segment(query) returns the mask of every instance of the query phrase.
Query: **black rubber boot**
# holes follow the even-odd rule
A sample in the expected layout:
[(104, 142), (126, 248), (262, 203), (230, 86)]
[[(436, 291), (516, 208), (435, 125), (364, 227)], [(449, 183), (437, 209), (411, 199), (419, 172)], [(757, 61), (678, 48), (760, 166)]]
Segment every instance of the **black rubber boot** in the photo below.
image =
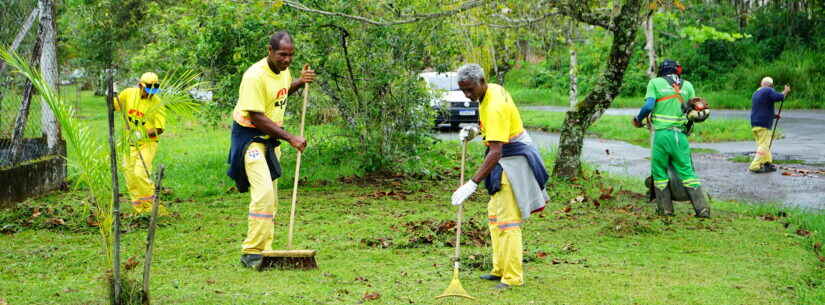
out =
[(657, 214), (663, 216), (674, 216), (674, 210), (669, 186), (666, 186), (662, 191), (658, 188), (654, 187), (655, 194), (657, 202)]
[(262, 258), (263, 256), (259, 254), (242, 254), (240, 261), (243, 266), (247, 268), (257, 269), (261, 264), (262, 262)]
[(695, 188), (689, 187), (684, 188), (687, 190), (695, 211), (695, 216), (701, 218), (710, 218), (710, 207), (707, 200), (707, 197), (701, 186)]
[(484, 280), (496, 281), (500, 281), (502, 277), (489, 274), (485, 274), (487, 275), (483, 275), (479, 277)]

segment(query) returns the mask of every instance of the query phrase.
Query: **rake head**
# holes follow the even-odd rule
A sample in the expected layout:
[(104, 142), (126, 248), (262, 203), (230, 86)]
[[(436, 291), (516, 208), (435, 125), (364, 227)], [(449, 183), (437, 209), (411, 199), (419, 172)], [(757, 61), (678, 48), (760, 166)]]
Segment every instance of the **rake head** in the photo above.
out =
[(454, 270), (453, 277), (449, 285), (442, 294), (435, 297), (437, 299), (448, 297), (461, 297), (475, 300), (475, 298), (469, 295), (463, 287), (459, 279), (459, 272), (457, 264)]

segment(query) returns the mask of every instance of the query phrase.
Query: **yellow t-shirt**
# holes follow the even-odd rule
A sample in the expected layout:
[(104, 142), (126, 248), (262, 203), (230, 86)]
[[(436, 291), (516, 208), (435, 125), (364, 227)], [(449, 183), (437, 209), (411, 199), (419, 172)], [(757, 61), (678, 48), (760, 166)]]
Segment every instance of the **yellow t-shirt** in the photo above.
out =
[(247, 127), (254, 127), (249, 117), (249, 111), (264, 113), (267, 117), (280, 126), (283, 125), (285, 111), (288, 93), (292, 80), (289, 68), (276, 74), (269, 68), (266, 57), (247, 69), (240, 84), (238, 101), (233, 111), (233, 119), (242, 126)]
[[(150, 98), (145, 99), (141, 98), (140, 88), (136, 87), (132, 87), (124, 90), (119, 93), (118, 97), (114, 102), (115, 110), (124, 111), (126, 119), (129, 121), (131, 131), (132, 130), (145, 132), (150, 129), (155, 128), (165, 128), (166, 117), (165, 116), (165, 110), (158, 95), (154, 95)], [(157, 141), (156, 137), (151, 139)]]
[(496, 141), (505, 143), (509, 143), (510, 139), (518, 135), (524, 131), (524, 127), (517, 108), (508, 92), (500, 85), (489, 83), (487, 90), (479, 106), (479, 116), (481, 131), (484, 136), (484, 142)]

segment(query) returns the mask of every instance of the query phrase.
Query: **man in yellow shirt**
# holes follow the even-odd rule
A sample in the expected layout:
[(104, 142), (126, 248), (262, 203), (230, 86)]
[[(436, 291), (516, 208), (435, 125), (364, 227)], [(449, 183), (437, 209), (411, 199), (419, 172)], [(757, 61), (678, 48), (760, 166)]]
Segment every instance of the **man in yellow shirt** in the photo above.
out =
[[(522, 238), (521, 227), (530, 214), (542, 210), (548, 198), (545, 185), (549, 177), (539, 154), (523, 126), (518, 110), (508, 92), (500, 85), (486, 83), (483, 70), (478, 64), (467, 64), (458, 69), (458, 85), (466, 97), (474, 101), (480, 101), (479, 114), (480, 131), (483, 136), (483, 141), (489, 148), (482, 165), (471, 179), (453, 193), (452, 205), (459, 205), (475, 192), (479, 183), (484, 179), (486, 188), (491, 197), (487, 207), (493, 252), (493, 269), (490, 274), (480, 276), (486, 280), (501, 281), (494, 289), (503, 289), (524, 284), (522, 260)], [(460, 140), (470, 141), (478, 131), (474, 127), (466, 127), (460, 134)]]
[(291, 134), (283, 129), (284, 115), (288, 95), (294, 92), (305, 84), (314, 81), (315, 72), (305, 65), (298, 80), (293, 81), (289, 68), (295, 52), (291, 36), (285, 30), (271, 35), (268, 47), (268, 56), (255, 63), (247, 69), (240, 84), (238, 101), (233, 111), (233, 124), (231, 145), (229, 158), (230, 168), (227, 174), (235, 181), (239, 191), (244, 192), (249, 191), (251, 196), (248, 212), (248, 233), (242, 244), (241, 262), (245, 267), (256, 268), (262, 261), (262, 252), (271, 249), (274, 232), (274, 216), (277, 209), (277, 179), (280, 175), (280, 166), (278, 162), (280, 154), (279, 140), (284, 140), (298, 150), (303, 151), (307, 144), (303, 137)]
[[(149, 175), (152, 170), (152, 164), (157, 151), (159, 137), (164, 131), (166, 118), (164, 108), (157, 94), (160, 86), (158, 76), (152, 72), (146, 72), (140, 78), (138, 86), (126, 89), (117, 96), (114, 105), (115, 111), (122, 111), (129, 135), (130, 154), (125, 160), (125, 176), (132, 206), (136, 213), (145, 213), (150, 211), (154, 200), (154, 192), (155, 186)], [(160, 205), (159, 210), (160, 215), (166, 215), (167, 213), (164, 207)]]

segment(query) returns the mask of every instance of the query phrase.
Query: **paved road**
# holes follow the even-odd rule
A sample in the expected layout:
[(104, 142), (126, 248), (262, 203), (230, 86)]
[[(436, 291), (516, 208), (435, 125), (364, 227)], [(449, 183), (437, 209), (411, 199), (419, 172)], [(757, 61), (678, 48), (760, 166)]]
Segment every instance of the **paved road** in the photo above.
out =
[[(753, 174), (747, 171), (747, 164), (728, 161), (728, 158), (738, 155), (753, 154), (756, 143), (748, 142), (694, 143), (692, 147), (711, 148), (719, 153), (694, 154), (694, 161), (697, 172), (708, 191), (716, 198), (737, 200), (756, 203), (773, 203), (817, 209), (825, 209), (825, 176), (786, 176), (781, 174), (784, 170), (767, 174)], [(779, 160), (784, 159), (803, 160), (807, 165), (788, 165), (787, 167), (805, 169), (825, 169), (825, 111), (783, 111), (780, 127), (784, 132), (785, 138), (774, 141), (774, 159)], [(616, 174), (643, 178), (649, 175), (649, 149), (620, 141), (586, 138), (583, 149), (583, 159), (604, 170)], [(545, 147), (558, 146), (559, 135), (534, 130), (529, 132), (538, 146)], [(749, 110), (715, 110), (712, 117), (749, 118)], [(636, 115), (637, 109), (609, 109), (605, 115)], [(560, 112), (566, 111), (565, 107), (537, 106), (521, 108), (526, 109)], [(458, 138), (452, 133), (446, 133), (441, 136), (447, 138)]]

